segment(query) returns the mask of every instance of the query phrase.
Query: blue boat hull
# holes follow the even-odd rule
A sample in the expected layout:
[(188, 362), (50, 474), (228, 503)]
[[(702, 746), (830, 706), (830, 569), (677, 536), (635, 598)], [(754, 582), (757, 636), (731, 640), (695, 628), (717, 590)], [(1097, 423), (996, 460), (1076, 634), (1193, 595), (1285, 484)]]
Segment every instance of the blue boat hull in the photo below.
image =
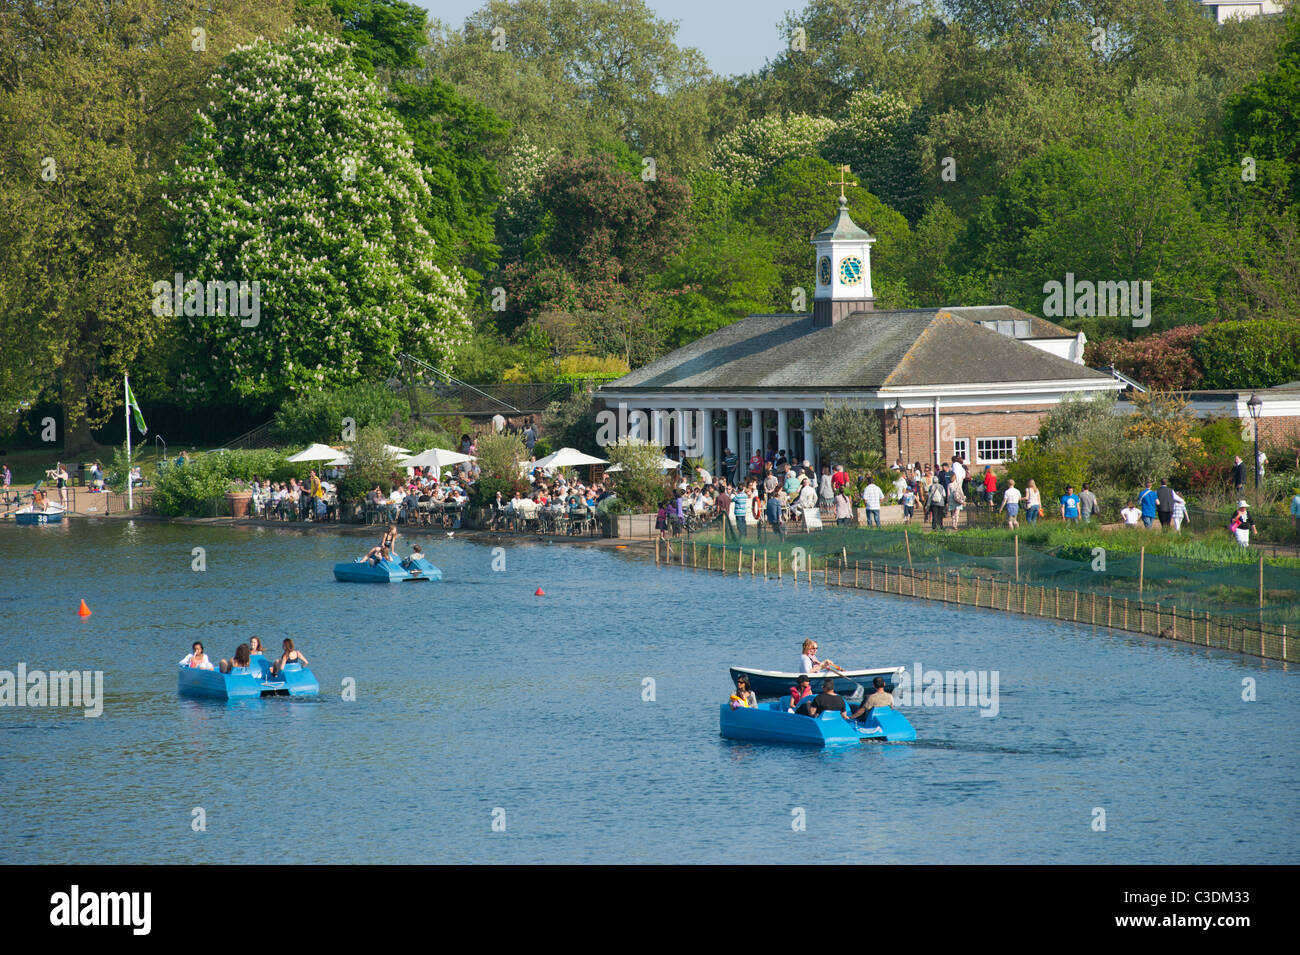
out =
[(345, 582), (390, 583), (429, 581), (442, 580), (441, 570), (424, 558), (407, 559), (407, 567), (403, 566), (401, 562), (391, 560), (373, 564), (368, 561), (353, 561), (334, 564), (334, 573), (336, 580)]
[(20, 525), (41, 525), (62, 523), (64, 516), (63, 511), (45, 513), (41, 512), (28, 512), (15, 514), (16, 523)]
[(282, 673), (273, 678), (269, 677), (269, 662), (259, 653), (250, 658), (250, 666), (224, 674), (219, 671), (180, 667), (178, 677), (178, 694), (185, 696), (223, 700), (254, 699), (266, 696), (310, 696), (319, 694), (319, 684), (310, 670), (296, 663), (287, 663)]
[(839, 712), (822, 713), (815, 718), (788, 712), (783, 702), (762, 703), (757, 707), (731, 707), (730, 703), (720, 704), (720, 730), (723, 737), (732, 739), (807, 745), (823, 747), (849, 745), (873, 741), (911, 741), (916, 739), (915, 730), (902, 714), (886, 707), (873, 709), (864, 720), (854, 722), (846, 720)]

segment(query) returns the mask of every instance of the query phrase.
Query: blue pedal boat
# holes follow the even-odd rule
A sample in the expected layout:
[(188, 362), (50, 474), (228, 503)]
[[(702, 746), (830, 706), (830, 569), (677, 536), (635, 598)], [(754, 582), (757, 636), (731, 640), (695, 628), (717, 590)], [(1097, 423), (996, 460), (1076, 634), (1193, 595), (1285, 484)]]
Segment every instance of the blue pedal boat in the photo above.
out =
[(250, 656), (250, 667), (234, 669), (229, 673), (185, 667), (179, 667), (178, 690), (179, 695), (222, 700), (251, 699), (272, 696), (310, 696), (319, 694), (319, 684), (311, 671), (297, 663), (287, 663), (282, 672), (273, 678), (269, 675), (270, 664), (262, 653)]
[(896, 710), (886, 707), (873, 708), (861, 721), (848, 721), (839, 711), (822, 713), (815, 717), (789, 712), (783, 701), (762, 703), (756, 707), (731, 707), (730, 703), (720, 704), (720, 731), (723, 738), (764, 742), (802, 744), (823, 747), (848, 745), (876, 741), (896, 742), (916, 740), (916, 732), (908, 720)]
[(403, 561), (388, 560), (374, 564), (367, 560), (357, 560), (334, 564), (334, 573), (336, 580), (346, 582), (390, 583), (430, 581), (438, 581), (443, 578), (440, 569), (424, 558), (408, 558)]

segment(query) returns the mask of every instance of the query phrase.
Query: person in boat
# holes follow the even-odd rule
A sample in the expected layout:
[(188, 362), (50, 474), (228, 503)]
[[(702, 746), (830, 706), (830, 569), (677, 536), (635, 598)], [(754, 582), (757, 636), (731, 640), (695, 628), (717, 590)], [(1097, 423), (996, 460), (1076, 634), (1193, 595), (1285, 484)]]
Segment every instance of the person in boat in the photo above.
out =
[(246, 643), (241, 643), (237, 648), (232, 659), (228, 660), (224, 659), (220, 661), (220, 669), (222, 673), (230, 673), (237, 668), (248, 668), (250, 661), (250, 646)]
[(847, 714), (844, 698), (837, 694), (834, 689), (834, 678), (828, 678), (823, 681), (822, 690), (813, 700), (808, 709), (809, 715), (815, 717), (823, 712), (838, 711), (843, 715)]
[(730, 704), (733, 709), (741, 707), (751, 708), (757, 706), (756, 694), (752, 691), (747, 675), (741, 674), (736, 679), (736, 691), (730, 696)]
[(806, 714), (807, 707), (811, 704), (813, 697), (810, 678), (806, 675), (800, 675), (796, 681), (796, 685), (791, 688), (790, 711)]
[(381, 540), (380, 546), (387, 550), (392, 550), (395, 546), (396, 540), (399, 535), (396, 524), (390, 524), (387, 530)]
[(806, 638), (802, 645), (800, 668), (799, 673), (812, 674), (836, 668), (832, 660), (819, 660), (816, 655), (818, 647), (816, 641)]
[(272, 667), (272, 674), (282, 672), (285, 665), (289, 663), (297, 663), (304, 667), (308, 666), (308, 662), (304, 655), (295, 649), (293, 640), (290, 638), (285, 638), (283, 642), (283, 652), (280, 658)]
[(214, 669), (212, 664), (205, 654), (202, 642), (195, 642), (192, 647), (192, 651), (181, 660), (179, 665), (183, 667), (208, 670)]
[(401, 561), (401, 566), (405, 569), (409, 570), (415, 566), (416, 561), (424, 558), (425, 556), (420, 545), (414, 545), (409, 556)]
[(848, 718), (852, 720), (859, 720), (868, 717), (873, 709), (878, 706), (887, 706), (891, 708), (894, 706), (894, 698), (885, 689), (885, 680), (878, 676), (873, 679), (873, 691)]
[(389, 549), (383, 546), (376, 546), (371, 549), (363, 559), (363, 562), (367, 562), (374, 566), (378, 566), (379, 564), (390, 560), (391, 555)]
[(265, 650), (258, 636), (254, 636), (250, 638), (250, 655), (259, 654), (265, 655)]

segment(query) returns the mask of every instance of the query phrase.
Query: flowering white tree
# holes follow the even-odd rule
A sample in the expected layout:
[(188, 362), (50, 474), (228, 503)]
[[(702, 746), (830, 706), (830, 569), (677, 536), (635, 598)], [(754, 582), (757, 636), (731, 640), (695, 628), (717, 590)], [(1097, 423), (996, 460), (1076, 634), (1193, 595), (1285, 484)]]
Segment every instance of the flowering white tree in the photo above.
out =
[(191, 333), (194, 359), (181, 385), (194, 398), (228, 394), (271, 401), (291, 393), (349, 384), (364, 372), (387, 372), (403, 350), (436, 362), (450, 359), (469, 334), (465, 282), (457, 270), (436, 266), (434, 242), (419, 215), (429, 205), (430, 187), (400, 121), (384, 106), (382, 91), (353, 65), (347, 44), (309, 29), (296, 29), (273, 42), (262, 39), (233, 51), (210, 83), (211, 96), (174, 171), (165, 179), (166, 201), (176, 218), (176, 261), (187, 282), (258, 282), (258, 316), (215, 314), (210, 301), (175, 303)]
[(710, 168), (723, 174), (728, 181), (751, 188), (771, 169), (789, 159), (818, 155), (825, 139), (837, 126), (833, 119), (797, 114), (760, 117), (745, 124), (723, 137), (715, 148), (710, 160)]

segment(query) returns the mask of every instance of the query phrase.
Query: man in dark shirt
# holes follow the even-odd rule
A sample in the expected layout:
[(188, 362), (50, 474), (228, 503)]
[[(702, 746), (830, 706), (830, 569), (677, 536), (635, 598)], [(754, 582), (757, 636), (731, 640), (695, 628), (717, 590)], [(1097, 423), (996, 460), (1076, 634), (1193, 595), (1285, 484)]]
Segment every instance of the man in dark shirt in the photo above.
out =
[(843, 698), (834, 692), (834, 678), (828, 678), (823, 681), (822, 692), (817, 695), (809, 708), (809, 714), (814, 717), (825, 711), (838, 711), (844, 714), (846, 710), (845, 702)]
[(1246, 479), (1245, 465), (1243, 460), (1239, 455), (1234, 457), (1234, 463), (1232, 469), (1232, 480), (1238, 495), (1244, 490)]
[(1167, 530), (1170, 524), (1174, 505), (1172, 489), (1168, 486), (1167, 480), (1163, 480), (1157, 492), (1157, 515), (1163, 529)]
[(937, 478), (940, 484), (944, 487), (945, 491), (948, 489), (953, 477), (953, 472), (950, 470), (947, 462), (942, 462), (940, 471)]

